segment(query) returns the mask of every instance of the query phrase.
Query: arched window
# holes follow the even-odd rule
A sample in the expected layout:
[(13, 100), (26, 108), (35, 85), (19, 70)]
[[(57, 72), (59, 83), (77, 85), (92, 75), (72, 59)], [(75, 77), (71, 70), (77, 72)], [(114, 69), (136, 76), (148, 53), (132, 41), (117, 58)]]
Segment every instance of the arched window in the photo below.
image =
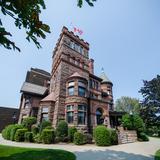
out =
[(96, 110), (96, 117), (97, 125), (100, 125), (104, 123), (103, 113), (103, 109), (99, 108)]
[(74, 106), (72, 105), (67, 105), (66, 112), (66, 118), (68, 123), (73, 123), (74, 117)]

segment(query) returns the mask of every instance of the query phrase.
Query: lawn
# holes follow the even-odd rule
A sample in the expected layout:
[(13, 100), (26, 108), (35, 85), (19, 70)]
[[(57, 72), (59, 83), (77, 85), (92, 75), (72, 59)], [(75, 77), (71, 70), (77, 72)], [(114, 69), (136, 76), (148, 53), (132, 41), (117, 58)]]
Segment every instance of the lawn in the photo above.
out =
[(72, 153), (67, 151), (62, 150), (48, 149), (41, 149), (27, 148), (15, 147), (0, 145), (0, 160), (76, 160), (76, 156)]
[(155, 160), (160, 160), (160, 151), (159, 149), (156, 153), (155, 158)]

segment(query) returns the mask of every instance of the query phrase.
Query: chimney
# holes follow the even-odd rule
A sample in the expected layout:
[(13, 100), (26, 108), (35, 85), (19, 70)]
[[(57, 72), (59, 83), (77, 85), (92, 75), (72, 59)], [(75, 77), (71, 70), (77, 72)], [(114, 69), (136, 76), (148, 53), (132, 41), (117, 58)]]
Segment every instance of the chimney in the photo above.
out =
[(94, 60), (92, 59), (90, 59), (89, 66), (89, 72), (92, 74), (94, 74)]

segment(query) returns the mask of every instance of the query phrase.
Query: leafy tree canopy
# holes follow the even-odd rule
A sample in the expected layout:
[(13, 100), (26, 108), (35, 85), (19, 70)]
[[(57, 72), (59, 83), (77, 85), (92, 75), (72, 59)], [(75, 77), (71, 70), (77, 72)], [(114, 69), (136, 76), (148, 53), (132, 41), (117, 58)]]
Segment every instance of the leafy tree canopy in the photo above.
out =
[[(46, 33), (50, 33), (50, 27), (46, 24), (41, 21), (43, 20), (40, 20), (40, 15), (43, 9), (47, 9), (46, 8), (44, 0), (0, 0), (0, 3), (1, 13), (6, 16), (10, 16), (14, 20), (15, 26), (19, 28), (20, 29), (25, 29), (26, 34), (26, 38), (30, 43), (31, 39), (39, 49), (41, 46), (39, 42), (38, 43), (38, 38), (46, 39)], [(6, 30), (1, 19), (0, 20), (0, 45), (8, 49), (12, 49), (20, 51), (20, 48), (16, 46), (15, 42), (10, 39), (13, 34)], [(84, 0), (91, 6), (93, 6), (93, 3), (97, 0)], [(78, 0), (78, 4), (76, 4), (80, 7), (82, 7), (83, 3), (83, 0)]]
[(144, 120), (147, 125), (160, 125), (160, 75), (156, 75), (158, 76), (149, 81), (145, 80), (143, 81), (143, 85), (144, 85), (140, 90), (139, 92), (141, 93), (144, 99), (143, 99), (142, 103), (141, 116), (142, 116)]
[(131, 111), (135, 114), (139, 114), (140, 108), (140, 104), (138, 99), (125, 96), (122, 96), (122, 97), (116, 100), (115, 107), (116, 111), (120, 111), (128, 113), (132, 112)]

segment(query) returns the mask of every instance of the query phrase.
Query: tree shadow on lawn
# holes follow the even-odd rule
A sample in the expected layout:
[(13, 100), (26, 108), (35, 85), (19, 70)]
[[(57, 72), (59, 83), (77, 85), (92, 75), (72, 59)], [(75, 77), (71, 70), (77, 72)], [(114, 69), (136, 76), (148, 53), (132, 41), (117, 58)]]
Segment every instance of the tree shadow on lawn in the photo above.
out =
[(57, 150), (45, 149), (47, 150), (34, 151), (36, 150), (30, 151), (23, 151), (19, 153), (14, 153), (7, 156), (0, 156), (0, 160), (76, 160), (75, 155), (73, 153), (66, 151), (61, 150)]
[(89, 151), (79, 152), (74, 152), (76, 155), (77, 156), (77, 160), (154, 160), (153, 156), (148, 157), (143, 155), (138, 154), (128, 153), (120, 151), (106, 150), (102, 151), (98, 150), (97, 151), (87, 150)]

